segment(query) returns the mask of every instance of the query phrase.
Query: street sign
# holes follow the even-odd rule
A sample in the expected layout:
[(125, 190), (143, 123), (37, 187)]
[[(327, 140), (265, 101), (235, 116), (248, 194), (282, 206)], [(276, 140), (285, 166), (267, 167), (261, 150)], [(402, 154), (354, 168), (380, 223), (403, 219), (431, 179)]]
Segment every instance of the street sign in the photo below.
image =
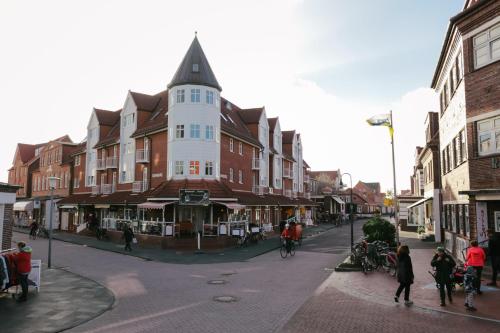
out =
[(209, 200), (209, 191), (207, 190), (193, 190), (181, 189), (180, 191), (179, 204), (182, 205), (207, 205), (210, 203)]

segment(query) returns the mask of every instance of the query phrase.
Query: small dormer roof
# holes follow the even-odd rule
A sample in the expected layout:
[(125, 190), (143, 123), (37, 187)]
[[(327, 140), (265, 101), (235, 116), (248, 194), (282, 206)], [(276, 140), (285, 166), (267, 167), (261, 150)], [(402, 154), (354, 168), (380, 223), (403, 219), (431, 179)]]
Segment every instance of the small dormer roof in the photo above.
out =
[(222, 90), (213, 72), (196, 36), (195, 37), (188, 50), (171, 81), (168, 85), (168, 89), (179, 85), (190, 84), (202, 85), (215, 88), (220, 91)]

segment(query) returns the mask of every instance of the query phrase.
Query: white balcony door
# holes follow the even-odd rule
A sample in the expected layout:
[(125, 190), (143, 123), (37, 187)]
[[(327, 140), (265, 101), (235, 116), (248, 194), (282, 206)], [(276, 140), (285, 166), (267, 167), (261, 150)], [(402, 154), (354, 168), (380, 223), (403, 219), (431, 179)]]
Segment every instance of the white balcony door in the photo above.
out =
[(146, 157), (146, 152), (149, 151), (149, 140), (148, 138), (144, 138), (144, 153)]
[(146, 167), (144, 167), (143, 172), (143, 190), (146, 190), (148, 186), (148, 168)]
[(112, 191), (114, 192), (116, 189), (117, 173), (115, 172), (117, 171), (113, 172), (112, 177)]
[(102, 175), (101, 173), (101, 181), (100, 185), (101, 183), (101, 189), (103, 185), (104, 185), (106, 181), (105, 177), (106, 179), (106, 176), (104, 172)]
[(116, 144), (113, 148), (113, 157), (115, 157), (116, 159), (117, 155), (117, 150), (118, 146)]

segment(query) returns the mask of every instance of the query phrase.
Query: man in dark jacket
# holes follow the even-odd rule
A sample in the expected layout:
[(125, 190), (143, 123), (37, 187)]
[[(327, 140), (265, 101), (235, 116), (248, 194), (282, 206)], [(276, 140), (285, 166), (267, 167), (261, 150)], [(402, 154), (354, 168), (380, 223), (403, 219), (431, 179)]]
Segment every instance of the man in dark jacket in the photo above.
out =
[(496, 282), (498, 273), (500, 269), (500, 239), (498, 235), (493, 230), (489, 230), (488, 253), (489, 257), (490, 255), (492, 270), (492, 281), (486, 285), (490, 286), (497, 286)]
[(125, 238), (125, 251), (127, 251), (127, 249), (130, 253), (132, 251), (131, 244), (134, 238), (134, 234), (130, 226), (126, 226), (123, 235), (124, 240)]
[(441, 302), (440, 306), (445, 306), (445, 286), (447, 293), (449, 302), (452, 303), (452, 281), (451, 276), (453, 272), (453, 268), (457, 265), (456, 264), (452, 257), (445, 253), (444, 247), (438, 247), (437, 252), (434, 256), (431, 262), (431, 266), (436, 267), (436, 281), (439, 285)]

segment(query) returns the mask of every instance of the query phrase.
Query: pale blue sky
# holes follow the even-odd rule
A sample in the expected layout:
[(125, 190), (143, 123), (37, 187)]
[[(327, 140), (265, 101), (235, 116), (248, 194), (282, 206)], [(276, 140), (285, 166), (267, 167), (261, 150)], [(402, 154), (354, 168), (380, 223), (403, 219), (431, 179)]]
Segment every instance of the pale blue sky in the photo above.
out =
[(368, 127), (365, 120), (375, 114), (394, 110), (398, 188), (408, 188), (415, 145), (423, 145), (425, 112), (437, 109), (437, 98), (429, 87), (450, 17), (462, 10), (463, 0), (251, 0), (247, 1), (217, 0), (166, 1), (162, 0), (88, 0), (84, 1), (46, 0), (0, 1), (0, 38), (2, 45), (0, 56), (0, 89), (2, 129), (0, 133), (0, 181), (6, 181), (17, 142), (38, 143), (68, 134), (77, 143), (85, 137), (87, 124), (93, 107), (116, 110), (122, 107), (128, 90), (154, 94), (165, 89), (197, 31), (200, 42), (223, 90), (222, 95), (241, 107), (265, 106), (268, 117), (279, 116), (283, 130), (295, 129), (302, 134), (305, 158), (313, 170), (340, 170), (352, 173), (355, 181), (381, 182), (383, 190), (392, 187), (391, 151), (386, 129)]

